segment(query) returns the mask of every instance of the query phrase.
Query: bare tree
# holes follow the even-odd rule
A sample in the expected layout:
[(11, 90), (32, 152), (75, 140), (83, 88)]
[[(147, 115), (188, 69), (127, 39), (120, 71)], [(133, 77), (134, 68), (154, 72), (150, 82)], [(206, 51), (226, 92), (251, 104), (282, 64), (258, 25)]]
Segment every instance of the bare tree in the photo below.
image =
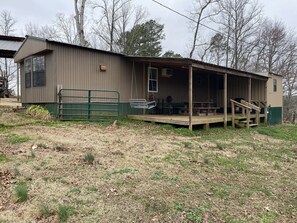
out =
[(67, 16), (61, 13), (57, 14), (55, 19), (52, 23), (51, 25), (39, 26), (36, 24), (30, 23), (25, 25), (25, 29), (24, 34), (29, 35), (43, 38), (53, 40), (79, 45), (80, 43), (76, 29), (76, 22), (73, 15)]
[(262, 9), (258, 4), (257, 0), (225, 0), (220, 2), (221, 17), (215, 22), (222, 26), (223, 31), (227, 37), (227, 53), (226, 57), (231, 59), (227, 64), (236, 69), (246, 69), (248, 62), (249, 58), (253, 51), (255, 46), (255, 41), (259, 27), (261, 23), (262, 17)]
[(82, 46), (87, 46), (88, 44), (85, 37), (84, 28), (85, 11), (86, 1), (88, 0), (74, 0), (75, 10), (75, 17), (77, 33), (79, 40), (79, 44)]
[(99, 36), (102, 41), (107, 45), (110, 51), (115, 51), (115, 44), (119, 36), (119, 29), (118, 25), (123, 16), (125, 21), (122, 25), (126, 27), (126, 21), (130, 16), (130, 12), (126, 9), (130, 9), (126, 5), (132, 1), (130, 0), (100, 0), (98, 1), (93, 1), (92, 6), (93, 4), (93, 9), (99, 9), (99, 18), (96, 23), (98, 24), (93, 28), (95, 34)]
[[(143, 7), (139, 6), (134, 7), (131, 2), (129, 2), (123, 6), (121, 10), (121, 15), (120, 19), (117, 24), (117, 38), (115, 44), (119, 52), (123, 53), (124, 51), (125, 46), (128, 44), (126, 35), (128, 30), (132, 30), (135, 27), (145, 22), (145, 20), (147, 17), (147, 12)], [(121, 40), (121, 44), (119, 44), (119, 40)], [(129, 33), (133, 35), (136, 33)]]
[(58, 31), (56, 27), (52, 25), (39, 26), (36, 24), (30, 23), (25, 25), (25, 29), (24, 31), (26, 35), (38, 37), (46, 39), (55, 40), (56, 40), (60, 41), (60, 37), (58, 33)]
[(191, 59), (193, 56), (193, 54), (197, 46), (197, 41), (199, 29), (202, 22), (207, 19), (218, 14), (220, 12), (218, 11), (212, 11), (211, 9), (209, 10), (207, 9), (211, 8), (211, 5), (219, 2), (221, 0), (196, 0), (196, 4), (198, 4), (198, 7), (195, 8), (195, 12), (193, 14), (192, 12), (193, 21), (195, 21), (195, 30), (193, 38), (193, 41), (191, 49), (189, 56)]
[(58, 34), (61, 40), (68, 43), (75, 44), (80, 44), (80, 40), (79, 39), (78, 34), (76, 31), (76, 22), (73, 15), (67, 16), (61, 13), (60, 13), (56, 15), (56, 19), (54, 23), (56, 26)]
[(2, 35), (11, 35), (15, 31), (14, 27), (16, 23), (16, 21), (12, 16), (10, 12), (8, 11), (3, 10), (0, 14), (0, 31)]
[[(0, 58), (0, 77), (7, 79), (11, 90), (15, 87), (15, 82), (14, 84), (15, 79), (16, 67), (12, 59), (4, 58)], [(16, 23), (16, 21), (13, 17), (10, 12), (4, 10), (0, 12), (0, 34), (8, 36), (13, 34), (15, 30), (14, 27)]]
[(282, 60), (287, 54), (292, 44), (291, 39), (292, 41), (293, 37), (288, 31), (282, 22), (277, 21), (273, 22), (267, 19), (263, 24), (258, 37), (258, 44), (256, 49), (257, 57), (255, 65), (255, 71), (276, 72), (280, 72), (282, 65)]
[(267, 19), (262, 25), (262, 27), (258, 32), (259, 34), (257, 40), (256, 46), (254, 49), (255, 53), (252, 62), (254, 63), (254, 67), (253, 71), (260, 72), (269, 72), (276, 73), (282, 75), (283, 79), (284, 107), (284, 121), (291, 122), (293, 116), (296, 112), (296, 106), (297, 86), (297, 41), (294, 33), (291, 33), (285, 26), (282, 22), (278, 21), (271, 21)]
[(280, 67), (278, 68), (279, 70), (279, 74), (281, 74), (283, 78), (283, 82), (284, 104), (284, 120), (287, 122), (295, 122), (297, 107), (297, 97), (297, 54), (296, 56), (297, 50), (297, 41), (295, 38), (290, 40), (290, 43), (288, 47), (287, 46), (287, 51), (286, 55), (283, 55), (279, 63)]

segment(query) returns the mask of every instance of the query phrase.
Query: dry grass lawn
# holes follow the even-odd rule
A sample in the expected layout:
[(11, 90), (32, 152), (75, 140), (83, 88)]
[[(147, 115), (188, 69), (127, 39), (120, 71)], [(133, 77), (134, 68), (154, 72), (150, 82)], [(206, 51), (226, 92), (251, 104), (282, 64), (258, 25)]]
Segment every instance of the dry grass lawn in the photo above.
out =
[(297, 222), (297, 126), (260, 127), (256, 129), (213, 129), (209, 131), (196, 131), (192, 133), (187, 130), (163, 125), (159, 125), (122, 120), (117, 127), (106, 124), (75, 123), (37, 120), (23, 114), (13, 113), (10, 108), (0, 108), (0, 222), (179, 222), (261, 222), (265, 223), (282, 222)]

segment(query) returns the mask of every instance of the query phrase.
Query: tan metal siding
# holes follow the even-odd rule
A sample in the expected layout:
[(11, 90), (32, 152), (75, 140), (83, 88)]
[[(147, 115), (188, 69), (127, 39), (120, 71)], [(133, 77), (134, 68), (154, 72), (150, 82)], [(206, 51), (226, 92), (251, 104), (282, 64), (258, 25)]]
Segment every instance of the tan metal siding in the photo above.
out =
[(265, 81), (263, 81), (252, 79), (252, 101), (263, 101), (264, 103), (265, 99)]
[(33, 39), (26, 39), (19, 51), (16, 54), (14, 58), (15, 62), (18, 62), (26, 58), (27, 57), (42, 51), (45, 50), (46, 50), (46, 42), (41, 40)]
[[(247, 100), (248, 100), (248, 82), (249, 82), (248, 78), (234, 76), (228, 75), (228, 99), (243, 98)], [(254, 100), (259, 100), (264, 101), (265, 89), (265, 81), (258, 80), (254, 79), (252, 79), (252, 92), (251, 99)], [(222, 89), (218, 91), (218, 106), (223, 106), (223, 98), (224, 90)], [(223, 79), (223, 76), (219, 78)]]
[[(268, 105), (271, 105), (271, 107), (282, 107), (283, 105), (283, 98), (282, 81), (282, 77), (277, 75), (270, 75), (272, 76), (268, 79), (267, 86), (267, 101)], [(277, 81), (277, 92), (274, 92), (273, 89), (273, 79), (276, 79)]]
[[(155, 97), (161, 101), (162, 101), (163, 98), (166, 103), (166, 100), (167, 96), (171, 96), (173, 100), (173, 102), (177, 102), (188, 101), (188, 79), (185, 73), (184, 72), (175, 70), (173, 76), (169, 77), (162, 77), (161, 75), (161, 71), (159, 68), (159, 89), (158, 93), (155, 94)], [(147, 72), (146, 70), (146, 74), (147, 76)]]
[[(126, 60), (121, 56), (87, 50), (79, 48), (74, 48), (52, 43), (49, 45), (49, 49), (52, 49), (55, 56), (56, 64), (57, 79), (55, 83), (57, 85), (62, 85), (63, 88), (86, 89), (112, 90), (120, 92), (121, 101), (128, 101), (130, 97), (131, 81), (132, 67), (132, 63)], [(107, 67), (106, 71), (100, 71), (100, 65), (103, 65)], [(138, 86), (141, 86), (142, 78), (138, 78)]]
[(54, 55), (52, 54), (47, 54), (49, 55), (45, 55), (45, 64), (46, 86), (42, 87), (33, 87), (33, 75), (31, 75), (31, 88), (25, 88), (24, 63), (21, 63), (21, 67), (20, 71), (21, 77), (21, 87), (22, 99), (22, 103), (51, 103), (56, 101), (55, 86), (54, 82), (55, 78), (55, 72)]

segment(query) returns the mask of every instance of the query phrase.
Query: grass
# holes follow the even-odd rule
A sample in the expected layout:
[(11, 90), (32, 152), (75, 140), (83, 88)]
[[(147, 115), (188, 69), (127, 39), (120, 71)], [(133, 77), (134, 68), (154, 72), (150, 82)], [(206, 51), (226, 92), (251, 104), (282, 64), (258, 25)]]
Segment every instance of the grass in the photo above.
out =
[(37, 146), (39, 148), (47, 149), (48, 147), (46, 144), (42, 143), (38, 143)]
[(39, 105), (33, 105), (26, 109), (26, 114), (31, 115), (31, 116), (39, 119), (46, 120), (46, 121), (51, 119), (51, 116), (48, 110), (45, 108)]
[(31, 150), (31, 158), (35, 158), (36, 156), (36, 154), (34, 150)]
[(11, 129), (13, 127), (9, 126), (6, 126), (8, 125), (2, 124), (0, 122), (0, 133), (3, 132), (4, 132)]
[(271, 137), (283, 140), (288, 140), (296, 142), (297, 141), (297, 137), (296, 126), (292, 125), (288, 125), (286, 126), (275, 126), (264, 128), (258, 128), (256, 131), (260, 134), (266, 135)]
[(272, 211), (268, 211), (263, 214), (259, 216), (259, 220), (263, 223), (275, 223), (276, 221), (276, 217), (277, 219), (278, 214)]
[[(9, 162), (1, 161), (0, 180), (6, 188), (0, 199), (8, 203), (0, 215), (0, 219), (6, 219), (10, 222), (29, 222), (33, 219), (52, 220), (63, 222), (179, 222), (198, 222), (263, 223), (282, 222), (295, 223), (297, 218), (296, 188), (297, 182), (292, 179), (297, 179), (297, 150), (294, 135), (297, 130), (297, 126), (280, 126), (265, 128), (261, 127), (253, 129), (230, 129), (214, 128), (207, 131), (198, 131), (190, 132), (186, 129), (140, 122), (119, 122), (118, 128), (114, 128), (109, 125), (64, 122), (51, 124), (49, 120), (46, 124), (33, 124), (28, 128), (15, 126), (8, 132), (0, 132), (0, 137), (8, 138), (0, 143), (3, 150), (2, 160), (9, 158)], [(30, 137), (37, 140), (36, 145), (40, 148), (34, 159), (27, 159), (30, 154), (30, 143), (24, 144), (17, 143), (13, 146), (7, 141), (11, 134)], [(24, 185), (27, 191), (27, 199), (25, 203), (17, 202), (13, 205), (13, 196), (17, 185)], [(88, 166), (85, 157), (89, 151), (94, 157), (90, 162), (100, 160), (96, 165)], [(57, 145), (63, 145), (66, 149), (57, 150)], [(13, 211), (6, 211), (6, 207), (14, 207)], [(22, 183), (14, 184), (23, 179), (27, 184)], [(46, 135), (35, 133), (45, 131)], [(54, 127), (60, 125), (68, 128)], [(40, 201), (48, 201), (41, 205)]]
[(84, 157), (84, 161), (89, 164), (93, 164), (95, 160), (95, 156), (91, 153), (89, 152), (87, 153), (86, 153)]
[(125, 168), (123, 169), (113, 170), (111, 173), (111, 175), (120, 175), (130, 173), (134, 173), (138, 171), (135, 169)]
[(67, 222), (70, 216), (74, 214), (75, 214), (75, 213), (74, 209), (70, 206), (65, 205), (61, 204), (58, 207), (57, 211), (57, 215), (58, 215), (59, 222)]
[(159, 200), (154, 200), (156, 199), (152, 200), (152, 199), (150, 200), (145, 202), (145, 211), (147, 212), (162, 214), (166, 214), (169, 210), (170, 209), (166, 203), (165, 201)]
[(24, 202), (28, 200), (28, 190), (26, 184), (22, 183), (20, 183), (16, 186), (15, 191), (15, 193), (17, 201), (18, 202)]
[(188, 208), (183, 205), (184, 204), (179, 204), (179, 203), (175, 205), (175, 209), (180, 212), (185, 213), (185, 214), (187, 221), (191, 222), (200, 223), (204, 220), (203, 219), (202, 215), (205, 209), (205, 207), (201, 206), (202, 207)]
[(17, 134), (12, 134), (8, 139), (8, 143), (11, 144), (18, 144), (26, 142), (31, 140), (30, 137), (26, 136), (16, 135)]
[(3, 162), (7, 162), (9, 160), (4, 154), (0, 154), (0, 163)]
[(53, 211), (51, 210), (47, 204), (41, 204), (38, 206), (39, 214), (40, 216), (46, 218), (47, 218), (53, 215)]

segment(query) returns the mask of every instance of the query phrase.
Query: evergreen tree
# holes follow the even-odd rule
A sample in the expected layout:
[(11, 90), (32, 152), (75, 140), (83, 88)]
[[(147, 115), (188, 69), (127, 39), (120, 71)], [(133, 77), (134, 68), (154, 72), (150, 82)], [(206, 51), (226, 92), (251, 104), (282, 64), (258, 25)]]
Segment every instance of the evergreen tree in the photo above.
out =
[(158, 23), (154, 20), (150, 20), (146, 22), (138, 25), (137, 25), (129, 31), (122, 34), (118, 42), (118, 44), (123, 51), (122, 52), (123, 54), (137, 56), (160, 56), (162, 49), (161, 42), (165, 37), (163, 32), (164, 26)]

